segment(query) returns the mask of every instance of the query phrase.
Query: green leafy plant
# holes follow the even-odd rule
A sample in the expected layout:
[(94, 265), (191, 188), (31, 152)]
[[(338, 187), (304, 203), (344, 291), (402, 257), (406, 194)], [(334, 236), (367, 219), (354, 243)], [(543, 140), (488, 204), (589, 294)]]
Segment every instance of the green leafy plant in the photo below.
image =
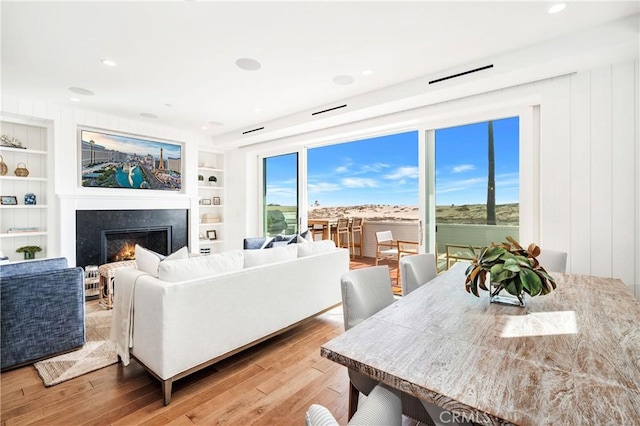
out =
[(21, 253), (28, 253), (33, 254), (42, 251), (41, 247), (37, 246), (23, 246), (16, 249), (16, 252)]
[[(556, 282), (538, 262), (537, 257), (540, 253), (540, 248), (535, 244), (531, 243), (525, 251), (513, 237), (507, 237), (508, 242), (497, 244), (482, 248), (466, 271), (465, 290), (479, 297), (478, 288), (487, 291), (487, 278), (495, 285), (494, 295), (504, 289), (510, 294), (518, 297), (524, 292), (532, 296), (549, 294), (556, 286)], [(470, 247), (472, 253), (474, 248)]]

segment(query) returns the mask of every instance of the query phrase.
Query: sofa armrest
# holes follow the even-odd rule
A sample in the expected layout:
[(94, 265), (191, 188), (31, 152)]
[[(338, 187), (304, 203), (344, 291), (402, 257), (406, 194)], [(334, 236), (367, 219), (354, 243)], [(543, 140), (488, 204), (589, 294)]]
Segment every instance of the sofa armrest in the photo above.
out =
[(76, 267), (24, 275), (16, 275), (2, 278), (0, 289), (1, 311), (1, 368), (4, 369), (24, 364), (81, 346), (85, 343), (84, 280), (84, 273), (81, 267)]

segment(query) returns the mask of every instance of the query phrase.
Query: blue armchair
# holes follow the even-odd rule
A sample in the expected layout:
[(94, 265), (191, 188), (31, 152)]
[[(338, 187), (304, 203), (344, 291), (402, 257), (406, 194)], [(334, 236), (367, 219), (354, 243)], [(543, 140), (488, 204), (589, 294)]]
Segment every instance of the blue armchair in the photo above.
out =
[(0, 265), (1, 341), (1, 371), (27, 364), (81, 347), (85, 342), (84, 283), (84, 273), (81, 267), (68, 268), (66, 258), (57, 258)]

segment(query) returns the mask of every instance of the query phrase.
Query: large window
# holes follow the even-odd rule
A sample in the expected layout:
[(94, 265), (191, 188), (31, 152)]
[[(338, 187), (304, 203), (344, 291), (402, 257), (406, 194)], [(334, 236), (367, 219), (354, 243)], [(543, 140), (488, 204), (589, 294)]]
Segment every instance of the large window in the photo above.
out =
[(408, 132), (309, 149), (307, 153), (307, 189), (309, 206), (309, 216), (313, 218), (336, 217), (363, 217), (368, 220), (418, 220), (418, 131)]
[(484, 246), (494, 242), (504, 241), (507, 235), (518, 239), (519, 210), (519, 117), (508, 118), (436, 130), (435, 135), (435, 196), (436, 242), (439, 253), (446, 253), (446, 245)]
[(264, 186), (263, 203), (264, 232), (266, 236), (273, 236), (281, 234), (290, 235), (298, 233), (298, 153), (293, 153), (284, 155), (269, 157), (263, 159)]

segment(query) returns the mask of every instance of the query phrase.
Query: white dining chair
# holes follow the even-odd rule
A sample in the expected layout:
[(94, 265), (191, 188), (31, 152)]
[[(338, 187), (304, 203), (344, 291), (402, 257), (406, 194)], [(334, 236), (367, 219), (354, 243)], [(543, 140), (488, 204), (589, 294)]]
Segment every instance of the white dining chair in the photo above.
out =
[(567, 252), (565, 252), (549, 249), (541, 249), (540, 253), (537, 257), (539, 264), (548, 272), (555, 272), (566, 273)]
[(426, 254), (420, 254), (405, 256), (400, 259), (400, 269), (401, 279), (402, 295), (407, 295), (412, 291), (423, 285), (437, 276), (436, 262), (435, 255), (431, 253)]
[[(350, 329), (384, 308), (394, 303), (395, 299), (392, 292), (388, 265), (379, 266), (359, 269), (348, 272), (341, 277), (341, 285), (345, 331)], [(348, 369), (349, 380), (350, 378), (348, 409), (348, 417), (350, 420), (358, 408), (359, 392), (368, 395), (374, 389), (378, 382), (354, 370)], [(403, 414), (416, 420), (429, 424), (430, 418), (419, 399), (405, 393), (401, 393), (402, 409)]]
[[(402, 425), (402, 405), (399, 391), (382, 385), (377, 385), (369, 394), (367, 398), (348, 423), (349, 426), (360, 425), (364, 426), (373, 425), (398, 426)], [(312, 404), (306, 413), (305, 420), (306, 426), (338, 426), (339, 424), (327, 408), (321, 405)]]

